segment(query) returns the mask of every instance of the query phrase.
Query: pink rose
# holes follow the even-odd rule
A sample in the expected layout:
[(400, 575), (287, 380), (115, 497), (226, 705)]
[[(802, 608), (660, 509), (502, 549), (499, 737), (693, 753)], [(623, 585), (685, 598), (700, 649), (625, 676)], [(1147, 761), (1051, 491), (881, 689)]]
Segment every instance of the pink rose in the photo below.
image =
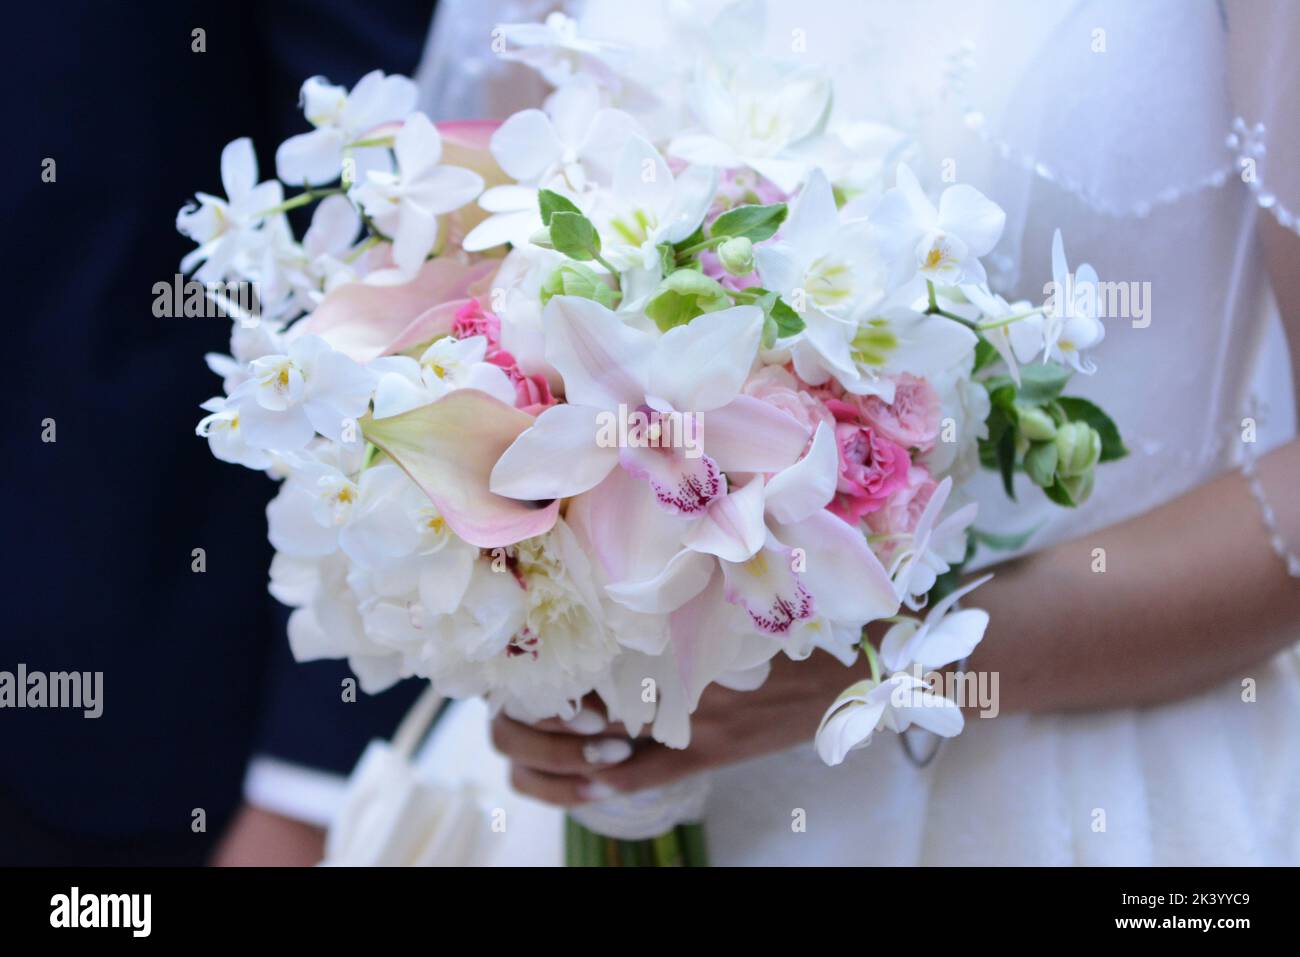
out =
[(487, 339), (489, 355), (499, 347), (500, 337), (500, 319), (483, 308), (477, 299), (470, 299), (455, 314), (451, 330), (451, 334), (458, 339), (463, 339), (478, 335), (483, 335)]
[(516, 390), (515, 406), (528, 414), (536, 415), (557, 403), (544, 376), (539, 374), (530, 376), (524, 374), (519, 368), (512, 354), (504, 350), (497, 349), (486, 357), (486, 361), (498, 366), (506, 372)]
[(785, 368), (777, 366), (764, 366), (750, 377), (742, 389), (742, 393), (775, 406), (790, 415), (807, 428), (810, 436), (814, 434), (820, 423), (835, 425), (834, 416), (818, 398), (806, 389), (798, 379)]
[(861, 421), (855, 407), (840, 400), (832, 400), (826, 404), (838, 421), (835, 430), (840, 462), (840, 471), (835, 495), (828, 506), (829, 510), (854, 525), (864, 516), (883, 508), (890, 496), (906, 484), (910, 462), (906, 449), (886, 438)]
[(923, 466), (912, 466), (908, 471), (906, 481), (889, 499), (883, 507), (867, 516), (867, 523), (872, 533), (887, 536), (912, 534), (937, 485)]
[(904, 447), (928, 450), (938, 437), (940, 425), (941, 401), (937, 393), (928, 381), (904, 373), (896, 380), (894, 402), (886, 403), (878, 396), (861, 396), (856, 403), (862, 419), (884, 437)]

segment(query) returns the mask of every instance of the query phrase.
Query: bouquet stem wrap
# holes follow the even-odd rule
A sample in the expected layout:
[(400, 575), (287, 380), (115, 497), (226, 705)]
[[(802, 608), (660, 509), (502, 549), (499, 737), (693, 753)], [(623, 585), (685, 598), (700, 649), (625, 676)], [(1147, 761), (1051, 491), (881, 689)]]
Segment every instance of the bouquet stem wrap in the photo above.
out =
[(708, 776), (695, 775), (666, 786), (616, 797), (582, 806), (571, 811), (566, 821), (566, 865), (571, 866), (705, 866), (707, 862), (703, 829), (700, 823), (710, 788)]

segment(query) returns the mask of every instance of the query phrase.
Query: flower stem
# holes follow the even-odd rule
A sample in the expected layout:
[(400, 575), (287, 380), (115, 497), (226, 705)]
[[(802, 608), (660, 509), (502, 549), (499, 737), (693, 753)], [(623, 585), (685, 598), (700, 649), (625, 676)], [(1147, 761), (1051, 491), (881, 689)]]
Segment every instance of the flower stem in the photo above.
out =
[(676, 252), (676, 260), (678, 265), (683, 265), (685, 260), (700, 252), (706, 251), (719, 245), (729, 237), (716, 237), (703, 240), (684, 249)]
[(1040, 307), (1024, 313), (1004, 317), (984, 323), (980, 323), (977, 327), (980, 331), (985, 331), (1007, 326), (1019, 321), (1044, 313), (1044, 307)]
[(345, 192), (341, 187), (322, 190), (308, 189), (301, 193), (286, 200), (278, 205), (264, 210), (257, 214), (257, 218), (260, 218), (292, 210), (306, 205), (313, 201), (334, 195), (341, 195)]

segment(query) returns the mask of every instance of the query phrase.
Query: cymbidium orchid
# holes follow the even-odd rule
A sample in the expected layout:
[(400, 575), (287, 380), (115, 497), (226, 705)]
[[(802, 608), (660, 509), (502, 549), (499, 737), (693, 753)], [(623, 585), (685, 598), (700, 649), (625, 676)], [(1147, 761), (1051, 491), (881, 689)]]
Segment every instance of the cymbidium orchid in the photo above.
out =
[(707, 166), (691, 166), (674, 175), (661, 154), (651, 143), (637, 135), (629, 135), (614, 166), (611, 189), (599, 191), (592, 199), (590, 215), (606, 245), (608, 259), (619, 269), (649, 270), (658, 273), (660, 243), (678, 243), (690, 236), (701, 223), (717, 188), (717, 171)]
[[(779, 410), (739, 393), (757, 354), (763, 319), (759, 309), (745, 305), (703, 315), (659, 337), (630, 327), (616, 314), (595, 301), (559, 295), (550, 300), (543, 314), (549, 364), (562, 375), (566, 403), (544, 411), (505, 453), (492, 471), (492, 491), (525, 501), (570, 497), (592, 488), (618, 466), (649, 483), (662, 506), (673, 513), (696, 515), (726, 490), (721, 473), (776, 471), (794, 462), (808, 439), (806, 429)], [(608, 437), (637, 413), (642, 426), (624, 448)]]

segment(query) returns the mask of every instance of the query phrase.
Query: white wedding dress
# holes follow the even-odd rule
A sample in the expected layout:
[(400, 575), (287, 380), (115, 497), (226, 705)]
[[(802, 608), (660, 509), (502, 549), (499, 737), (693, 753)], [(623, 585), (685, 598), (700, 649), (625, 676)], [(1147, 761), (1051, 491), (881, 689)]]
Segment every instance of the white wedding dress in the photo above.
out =
[[(1228, 141), (1236, 117), (1227, 87), (1225, 11), (1214, 0), (930, 2), (798, 2), (768, 4), (768, 43), (789, 50), (794, 30), (802, 31), (807, 56), (830, 68), (837, 82), (837, 116), (885, 121), (914, 135), (927, 162), (955, 161), (958, 180), (974, 184), (1009, 212), (1005, 238), (989, 261), (991, 282), (1004, 294), (1041, 301), (1053, 228), (1062, 228), (1071, 262), (1090, 261), (1104, 281), (1149, 282), (1149, 326), (1109, 319), (1095, 377), (1076, 376), (1070, 391), (1097, 398), (1121, 425), (1132, 455), (1099, 471), (1096, 493), (1083, 509), (1068, 512), (1027, 493), (1012, 507), (993, 478), (977, 484), (981, 528), (1016, 531), (1043, 522), (1029, 550), (1134, 517), (1233, 467), (1240, 457), (1241, 421), (1249, 407), (1261, 422), (1261, 449), (1290, 437), (1295, 424), (1285, 352), (1253, 232), (1258, 216), (1275, 215), (1294, 231), (1300, 182), (1275, 159), (1286, 136), (1295, 157), (1300, 118), (1279, 101), (1269, 115), (1246, 116), (1247, 130)], [(1294, 649), (1210, 692), (1164, 707), (1073, 715), (1018, 715), (974, 721), (922, 771), (908, 762), (893, 738), (881, 738), (836, 769), (823, 766), (810, 745), (716, 771), (706, 821), (711, 858), (718, 864), (1252, 864), (1300, 862), (1300, 658)], [(535, 19), (554, 4), (443, 1), (422, 73), (431, 116), (501, 115), (539, 101), (543, 88), (494, 58), (486, 41), (494, 23)], [(559, 863), (560, 813), (506, 793), (503, 762), (487, 750), (483, 708), (469, 703), (437, 732), (426, 759), (444, 777), (476, 778), (513, 822), (491, 853), (496, 863)], [(653, 3), (591, 3), (585, 23), (610, 35), (654, 35)], [(1257, 160), (1253, 186), (1237, 173), (1240, 156)], [(1257, 681), (1257, 701), (1243, 702), (1241, 677)], [(1293, 69), (1283, 50), (1261, 50), (1281, 69)], [(1242, 536), (1266, 536), (1258, 520), (1239, 529)], [(791, 826), (804, 811), (806, 831)]]

